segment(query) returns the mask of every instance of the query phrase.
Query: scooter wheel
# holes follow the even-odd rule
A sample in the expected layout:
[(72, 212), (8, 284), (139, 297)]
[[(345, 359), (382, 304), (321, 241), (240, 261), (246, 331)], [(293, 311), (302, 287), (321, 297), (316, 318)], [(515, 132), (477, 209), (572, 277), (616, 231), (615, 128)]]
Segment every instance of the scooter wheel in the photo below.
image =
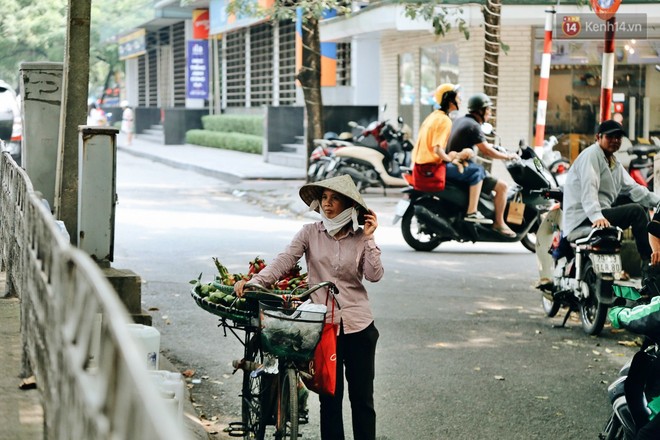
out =
[(414, 213), (414, 209), (411, 208), (406, 211), (401, 220), (401, 228), (403, 237), (407, 244), (415, 250), (418, 251), (430, 252), (440, 245), (442, 238), (426, 230), (424, 225), (419, 223)]
[(598, 289), (613, 288), (597, 276), (590, 262), (586, 262), (583, 273), (582, 289), (587, 291), (585, 298), (580, 301), (580, 313), (583, 330), (587, 335), (598, 335), (602, 331), (607, 316), (608, 306), (601, 303), (598, 299)]

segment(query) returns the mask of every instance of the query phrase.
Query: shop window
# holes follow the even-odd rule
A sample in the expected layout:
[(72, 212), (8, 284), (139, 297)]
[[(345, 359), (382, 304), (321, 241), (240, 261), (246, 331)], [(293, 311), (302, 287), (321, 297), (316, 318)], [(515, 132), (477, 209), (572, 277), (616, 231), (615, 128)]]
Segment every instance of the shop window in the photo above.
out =
[(251, 106), (255, 107), (272, 104), (273, 88), (273, 27), (268, 23), (257, 25), (250, 28), (250, 96)]
[(420, 109), (420, 122), (432, 112), (436, 103), (434, 99), (434, 91), (440, 84), (449, 83), (458, 84), (458, 53), (456, 44), (452, 43), (447, 43), (429, 47), (422, 48), (420, 52), (420, 89), (419, 93), (420, 99), (419, 103)]
[(226, 101), (228, 107), (242, 107), (246, 106), (246, 66), (245, 43), (245, 29), (226, 34), (227, 41), (226, 46), (226, 88), (227, 92)]
[(337, 86), (351, 86), (351, 43), (337, 43), (337, 69), (336, 73), (337, 77)]
[(181, 22), (172, 26), (172, 44), (173, 96), (173, 107), (185, 107), (186, 89), (186, 58), (185, 53), (186, 49), (185, 36), (185, 23)]
[[(593, 142), (595, 131), (600, 119), (600, 107), (603, 42), (590, 40), (578, 41), (557, 40), (553, 43), (545, 127), (545, 138), (554, 135), (560, 140), (559, 151), (573, 160), (584, 147)], [(655, 90), (660, 84), (660, 74), (654, 67), (660, 60), (657, 48), (660, 48), (660, 39), (616, 41), (613, 83), (613, 100), (611, 112), (617, 110), (623, 115), (624, 125), (633, 138), (655, 135), (654, 128), (660, 129), (660, 113), (653, 110)], [(538, 102), (538, 89), (543, 41), (538, 32), (535, 47), (534, 109)], [(535, 111), (531, 123), (535, 127), (536, 117)]]
[(280, 105), (294, 105), (296, 97), (296, 87), (295, 52), (295, 23), (288, 21), (281, 21), (279, 27), (279, 95), (279, 99)]
[(399, 105), (398, 112), (399, 116), (403, 117), (404, 121), (413, 121), (413, 107), (416, 101), (415, 94), (415, 88), (414, 84), (415, 72), (413, 53), (404, 53), (399, 55), (399, 70), (398, 74), (399, 84)]

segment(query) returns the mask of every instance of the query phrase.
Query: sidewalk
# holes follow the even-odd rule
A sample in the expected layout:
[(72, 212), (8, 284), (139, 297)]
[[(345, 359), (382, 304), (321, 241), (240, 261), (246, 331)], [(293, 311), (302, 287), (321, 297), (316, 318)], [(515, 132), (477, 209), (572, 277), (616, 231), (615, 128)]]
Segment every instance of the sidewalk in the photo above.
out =
[(149, 159), (182, 169), (186, 169), (207, 175), (213, 176), (231, 183), (237, 183), (243, 180), (304, 180), (306, 176), (306, 170), (267, 163), (262, 155), (246, 153), (235, 151), (187, 144), (179, 145), (162, 145), (140, 139), (139, 135), (134, 138), (131, 146), (126, 146), (125, 138), (120, 134), (118, 138), (118, 151)]
[[(43, 410), (40, 398), (40, 392), (37, 388), (23, 390), (19, 388), (23, 380), (20, 376), (21, 372), (21, 353), (22, 349), (20, 329), (20, 302), (18, 298), (12, 297), (4, 297), (6, 288), (5, 283), (6, 274), (0, 271), (0, 347), (0, 364), (3, 368), (3, 373), (0, 377), (0, 440), (33, 440), (43, 438)], [(184, 425), (190, 434), (190, 440), (209, 440), (208, 434), (202, 425), (191, 402), (186, 387), (183, 413)], [(178, 372), (168, 360), (161, 355), (159, 369), (169, 371)]]
[[(297, 190), (301, 180), (305, 180), (305, 170), (271, 164), (264, 162), (263, 156), (227, 150), (190, 145), (178, 145), (166, 146), (142, 140), (137, 136), (130, 147), (125, 146), (125, 139), (120, 135), (118, 142), (118, 151), (141, 157), (182, 169), (186, 169), (221, 179), (230, 183), (250, 182), (278, 180), (287, 180), (296, 181), (288, 185), (277, 185), (279, 191), (290, 195), (290, 203), (303, 204), (297, 197)], [(0, 440), (31, 440), (43, 438), (43, 412), (40, 400), (40, 393), (37, 389), (23, 390), (19, 389), (22, 380), (20, 376), (21, 366), (20, 302), (17, 298), (5, 298), (5, 273), (0, 271), (0, 363), (4, 371), (0, 378)], [(207, 440), (209, 435), (201, 424), (190, 399), (186, 387), (186, 398), (184, 402), (184, 422), (192, 440)], [(161, 356), (160, 370), (176, 371), (173, 365), (165, 358)], [(286, 196), (282, 202), (288, 203)]]
[(5, 288), (5, 272), (0, 272), (0, 303), (0, 364), (3, 368), (3, 373), (0, 377), (0, 440), (30, 440), (43, 438), (43, 414), (39, 391), (35, 389), (27, 390), (20, 390), (21, 356), (22, 350), (20, 328), (20, 304), (18, 298), (4, 298)]

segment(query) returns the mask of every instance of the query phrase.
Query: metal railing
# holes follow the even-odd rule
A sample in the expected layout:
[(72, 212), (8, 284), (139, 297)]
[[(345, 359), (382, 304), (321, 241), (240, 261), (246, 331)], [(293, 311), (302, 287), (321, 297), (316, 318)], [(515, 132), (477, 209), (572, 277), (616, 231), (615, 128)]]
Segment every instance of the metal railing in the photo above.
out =
[(100, 269), (87, 254), (71, 246), (45, 203), (33, 189), (29, 176), (4, 152), (0, 158), (0, 270), (6, 270), (8, 289), (21, 299), (22, 375), (34, 374), (41, 396), (44, 413), (44, 439), (185, 439), (189, 437), (158, 391), (141, 359), (138, 348), (129, 331), (130, 316)]

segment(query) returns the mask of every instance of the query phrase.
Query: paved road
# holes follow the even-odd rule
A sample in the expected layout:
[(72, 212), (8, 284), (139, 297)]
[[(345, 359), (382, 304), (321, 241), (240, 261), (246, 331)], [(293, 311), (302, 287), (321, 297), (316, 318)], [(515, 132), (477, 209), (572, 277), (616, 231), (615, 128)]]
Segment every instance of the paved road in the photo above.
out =
[[(381, 338), (378, 344), (376, 394), (379, 440), (448, 439), (573, 439), (596, 438), (608, 414), (605, 388), (632, 351), (616, 342), (629, 336), (606, 329), (601, 338), (585, 337), (576, 321), (561, 330), (550, 326), (561, 318), (545, 319), (539, 304), (539, 295), (531, 287), (536, 278), (535, 258), (519, 244), (447, 244), (430, 253), (413, 252), (404, 242), (397, 227), (390, 226), (394, 206), (399, 198), (394, 190), (385, 198), (379, 192), (367, 193), (364, 200), (379, 214), (380, 226), (376, 238), (383, 251), (386, 276), (380, 283), (368, 285)], [(190, 171), (184, 171), (119, 153), (117, 229), (114, 266), (133, 269), (144, 278), (143, 302), (154, 316), (154, 325), (161, 331), (164, 354), (183, 370), (191, 368), (201, 383), (192, 385), (192, 394), (215, 439), (230, 439), (222, 430), (227, 422), (238, 419), (240, 378), (232, 375), (231, 360), (240, 356), (241, 347), (231, 334), (224, 338), (215, 317), (198, 308), (190, 298), (188, 281), (203, 272), (203, 279), (210, 280), (215, 272), (211, 257), (216, 256), (233, 271), (247, 271), (247, 261), (258, 255), (270, 261), (308, 218), (301, 215), (294, 193), (300, 181), (230, 183)], [(302, 431), (305, 439), (318, 439), (318, 404), (311, 398), (311, 423)]]

